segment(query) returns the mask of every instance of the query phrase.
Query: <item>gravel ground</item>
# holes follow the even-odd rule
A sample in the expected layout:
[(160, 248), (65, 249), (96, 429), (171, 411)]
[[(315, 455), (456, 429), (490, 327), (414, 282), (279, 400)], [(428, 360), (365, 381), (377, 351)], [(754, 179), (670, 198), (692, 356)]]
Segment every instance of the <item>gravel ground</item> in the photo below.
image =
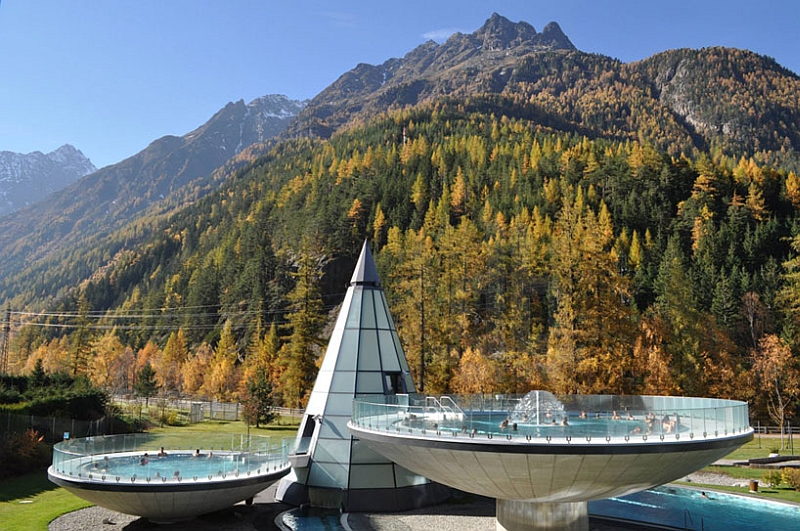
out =
[(48, 527), (48, 531), (112, 531), (116, 530), (135, 531), (274, 531), (278, 529), (274, 524), (275, 516), (291, 507), (275, 501), (274, 494), (277, 485), (273, 485), (255, 496), (253, 505), (238, 504), (228, 509), (183, 522), (167, 525), (153, 523), (143, 518), (127, 515), (95, 506), (65, 514), (51, 522)]
[[(239, 504), (229, 509), (183, 522), (166, 526), (152, 523), (142, 518), (126, 515), (98, 507), (91, 507), (63, 515), (50, 523), (48, 531), (111, 531), (115, 530), (138, 531), (277, 531), (274, 521), (276, 516), (291, 507), (275, 501), (274, 496), (276, 486), (274, 485), (257, 495), (252, 506)], [(447, 503), (440, 505), (403, 513), (381, 514), (349, 513), (348, 522), (353, 531), (413, 531), (418, 530), (441, 531), (495, 531), (495, 500), (471, 495), (459, 494)], [(683, 481), (713, 485), (747, 486), (747, 482), (721, 474), (699, 472), (687, 476)], [(645, 531), (649, 528), (639, 525), (631, 526), (590, 518), (590, 531)]]
[(730, 477), (724, 474), (720, 474), (708, 472), (695, 472), (680, 480), (692, 483), (698, 483), (708, 485), (730, 486), (741, 487), (749, 487), (749, 481), (744, 479)]

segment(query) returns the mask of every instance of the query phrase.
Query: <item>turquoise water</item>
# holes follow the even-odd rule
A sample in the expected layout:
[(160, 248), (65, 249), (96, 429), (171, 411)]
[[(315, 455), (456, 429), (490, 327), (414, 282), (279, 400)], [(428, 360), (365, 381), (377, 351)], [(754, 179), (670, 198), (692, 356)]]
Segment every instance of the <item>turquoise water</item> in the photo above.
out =
[(196, 457), (188, 453), (183, 454), (169, 454), (163, 457), (149, 454), (145, 458), (144, 454), (138, 454), (134, 456), (112, 456), (107, 459), (99, 457), (92, 462), (83, 464), (83, 472), (87, 474), (127, 477), (149, 477), (154, 478), (193, 477), (206, 478), (210, 476), (234, 475), (239, 471), (253, 470), (258, 464), (253, 456), (240, 457), (236, 454), (227, 454)]
[[(469, 420), (464, 421), (447, 419), (436, 421), (419, 418), (404, 421), (404, 426), (421, 430), (452, 432), (467, 434), (482, 435), (488, 434), (514, 436), (528, 436), (539, 438), (550, 436), (555, 437), (573, 436), (578, 437), (594, 437), (601, 438), (608, 435), (618, 437), (629, 435), (633, 436), (648, 433), (647, 423), (642, 420), (628, 420), (624, 419), (614, 420), (609, 417), (597, 418), (581, 418), (577, 416), (568, 418), (568, 425), (562, 425), (559, 420), (548, 424), (534, 424), (517, 421), (505, 423), (506, 416), (501, 414), (478, 416), (473, 414)], [(682, 426), (681, 431), (686, 430)]]
[[(708, 498), (703, 498), (698, 490), (664, 486), (619, 498), (589, 502), (589, 516), (601, 516), (661, 525), (681, 529), (699, 531), (751, 531), (755, 530), (774, 531), (785, 531), (797, 529), (800, 522), (800, 506), (779, 503), (756, 497), (739, 496), (715, 492), (707, 492)], [(307, 515), (301, 515), (298, 509), (283, 514), (283, 525), (295, 531), (343, 531), (340, 521), (340, 514), (335, 511), (311, 510)]]
[(755, 496), (739, 496), (717, 492), (707, 492), (708, 498), (704, 498), (698, 490), (664, 486), (623, 497), (589, 502), (589, 515), (604, 516), (654, 523), (682, 529), (712, 531), (722, 530), (726, 531), (781, 530), (799, 529), (800, 523), (800, 506), (775, 502)]
[(296, 531), (344, 531), (345, 528), (341, 525), (341, 514), (337, 511), (325, 511), (313, 509), (302, 515), (300, 509), (296, 509), (283, 513), (282, 522), (287, 528)]

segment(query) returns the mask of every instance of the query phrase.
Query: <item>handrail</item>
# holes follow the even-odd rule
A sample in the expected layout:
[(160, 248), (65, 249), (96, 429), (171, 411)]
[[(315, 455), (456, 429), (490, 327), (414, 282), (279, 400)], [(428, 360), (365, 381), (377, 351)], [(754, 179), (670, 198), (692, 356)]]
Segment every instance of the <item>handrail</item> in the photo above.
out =
[[(454, 400), (450, 396), (446, 395), (442, 395), (440, 398), (440, 403), (447, 402), (451, 403), (451, 411), (460, 414), (463, 418), (464, 412)], [(443, 403), (443, 407), (445, 407)]]
[(414, 404), (402, 406), (375, 396), (357, 397), (353, 402), (352, 426), (361, 429), (398, 432), (406, 436), (421, 436), (427, 438), (445, 436), (456, 437), (466, 435), (473, 439), (499, 439), (529, 443), (606, 444), (614, 441), (635, 444), (656, 444), (669, 441), (686, 442), (733, 437), (752, 436), (753, 430), (749, 425), (747, 404), (739, 401), (701, 398), (572, 396), (563, 398), (559, 408), (541, 419), (531, 411), (508, 411), (508, 397), (488, 402), (482, 396), (454, 397), (445, 395), (441, 397), (422, 397)]
[[(158, 462), (160, 457), (173, 456), (178, 458), (207, 457), (215, 456), (224, 459), (202, 474), (192, 474), (191, 479), (196, 482), (225, 480), (227, 476), (259, 476), (273, 474), (290, 466), (289, 455), (295, 443), (294, 437), (279, 439), (257, 435), (227, 434), (215, 435), (197, 432), (203, 440), (186, 441), (182, 444), (176, 440), (165, 442), (149, 434), (130, 434), (70, 439), (54, 444), (51, 470), (52, 474), (84, 481), (97, 482), (128, 480), (132, 483), (169, 482), (179, 482), (190, 479), (182, 476), (178, 470), (170, 470), (169, 474), (160, 473), (152, 477), (150, 467)], [(138, 459), (143, 467), (140, 472), (127, 477), (113, 473), (112, 467), (103, 465), (122, 459), (130, 461)]]
[[(438, 398), (433, 396), (427, 396), (425, 399), (425, 412), (427, 413), (431, 411), (436, 414), (445, 416), (450, 413), (451, 419), (456, 418), (463, 418), (464, 412), (453, 399), (446, 395), (443, 395)], [(445, 405), (446, 401), (450, 405)]]

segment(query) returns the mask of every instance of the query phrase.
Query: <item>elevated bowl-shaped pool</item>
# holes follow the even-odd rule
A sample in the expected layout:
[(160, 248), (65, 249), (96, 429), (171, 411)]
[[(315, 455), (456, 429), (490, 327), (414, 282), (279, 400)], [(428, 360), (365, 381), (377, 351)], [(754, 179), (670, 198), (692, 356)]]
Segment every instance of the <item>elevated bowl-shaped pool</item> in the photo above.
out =
[[(150, 434), (130, 434), (65, 440), (54, 446), (53, 463), (48, 470), (49, 479), (78, 496), (102, 507), (164, 523), (179, 521), (219, 510), (250, 498), (286, 474), (290, 468), (288, 456), (293, 439), (279, 440), (258, 436), (199, 434), (181, 434), (187, 441), (185, 447), (174, 443), (166, 447)], [(193, 439), (202, 443), (188, 444)]]
[(518, 399), (475, 397), (430, 397), (416, 403), (412, 397), (358, 397), (354, 402), (353, 415), (349, 427), (351, 433), (381, 455), (422, 476), (458, 489), (497, 499), (498, 529), (587, 529), (587, 501), (630, 494), (672, 481), (713, 462), (753, 438), (746, 403), (720, 399), (644, 396), (555, 396), (538, 390)]

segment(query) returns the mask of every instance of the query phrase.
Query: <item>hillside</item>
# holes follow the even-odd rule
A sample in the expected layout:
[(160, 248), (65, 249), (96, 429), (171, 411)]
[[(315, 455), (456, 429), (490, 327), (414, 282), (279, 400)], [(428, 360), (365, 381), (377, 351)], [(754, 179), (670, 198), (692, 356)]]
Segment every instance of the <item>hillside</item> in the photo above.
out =
[(624, 64), (610, 58), (578, 51), (555, 23), (548, 24), (540, 34), (526, 22), (514, 23), (496, 13), (474, 35), (455, 34), (442, 44), (427, 42), (399, 59), (391, 59), (378, 66), (363, 64), (348, 72), (314, 98), (289, 128), (291, 135), (327, 138), (344, 125), (361, 123), (381, 112), (432, 101), (443, 96), (460, 97), (481, 94), (498, 94), (529, 105), (539, 121), (556, 128), (599, 138), (651, 141), (674, 156), (696, 150), (751, 156), (800, 170), (800, 141), (796, 127), (800, 110), (800, 77), (767, 58), (748, 51), (718, 48), (667, 51), (637, 63)]
[[(800, 349), (797, 270), (800, 180), (792, 169), (797, 129), (789, 125), (763, 136), (761, 132), (798, 112), (790, 91), (799, 79), (768, 59), (746, 52), (717, 49), (667, 52), (630, 66), (567, 48), (513, 50), (538, 32), (493, 17), (463, 51), (471, 58), (448, 63), (450, 73), (481, 56), (487, 42), (500, 42), (511, 63), (496, 90), (477, 90), (498, 64), (473, 72), (465, 88), (378, 109), (382, 88), (366, 87), (315, 115), (343, 86), (313, 100), (291, 128), (296, 134), (304, 120), (323, 121), (331, 136), (295, 135), (261, 148), (215, 174), (219, 187), (160, 204), (89, 246), (78, 245), (42, 270), (28, 269), (14, 284), (15, 367), (21, 371), (40, 357), (48, 368), (87, 372), (102, 385), (123, 390), (143, 360), (151, 360), (168, 391), (232, 398), (257, 370), (268, 374), (279, 403), (301, 404), (313, 375), (328, 312), (339, 303), (362, 241), (370, 238), (413, 374), (425, 360), (428, 392), (521, 392), (535, 387), (559, 392), (628, 393), (736, 396), (767, 411), (758, 356)], [(419, 67), (417, 77), (442, 88), (447, 77), (440, 69)], [(364, 109), (335, 110), (354, 103), (363, 89)], [(50, 311), (38, 317), (24, 310), (27, 303)], [(753, 101), (742, 119), (739, 101)], [(710, 72), (702, 81), (695, 68)], [(798, 368), (786, 361), (787, 375)]]
[[(254, 156), (249, 147), (266, 141), (282, 132), (304, 104), (281, 96), (265, 96), (246, 105), (243, 101), (228, 104), (199, 128), (181, 137), (165, 136), (153, 142), (141, 152), (117, 164), (102, 168), (54, 194), (45, 202), (33, 204), (0, 221), (0, 300), (10, 300), (30, 287), (25, 284), (33, 278), (40, 282), (40, 289), (53, 296), (60, 295), (65, 287), (73, 286), (103, 264), (103, 256), (92, 257), (91, 250), (97, 249), (109, 234), (144, 215), (153, 207), (161, 209), (192, 200), (217, 187), (223, 175), (214, 176), (213, 172), (229, 162), (227, 173)], [(74, 261), (77, 254), (83, 258), (67, 269), (62, 266), (63, 261)]]

